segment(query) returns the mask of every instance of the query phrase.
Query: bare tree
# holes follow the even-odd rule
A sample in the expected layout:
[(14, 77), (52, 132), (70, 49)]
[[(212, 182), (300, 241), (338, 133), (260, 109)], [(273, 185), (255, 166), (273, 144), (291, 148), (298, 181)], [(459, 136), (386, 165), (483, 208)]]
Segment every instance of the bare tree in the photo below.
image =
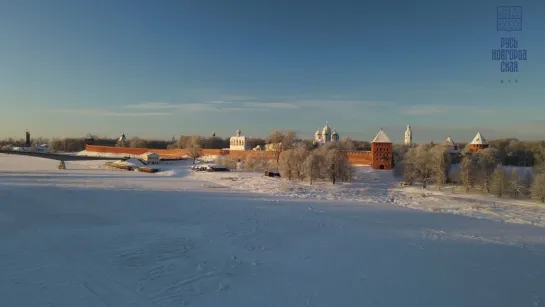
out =
[(272, 131), (267, 138), (266, 141), (269, 146), (270, 150), (273, 151), (274, 159), (276, 161), (276, 165), (279, 166), (280, 158), (282, 151), (287, 150), (293, 148), (294, 144), (295, 144), (297, 139), (296, 134), (294, 131), (289, 130), (285, 132), (279, 131)]
[(264, 156), (260, 154), (251, 154), (246, 157), (244, 164), (244, 168), (247, 170), (256, 171), (263, 171), (269, 168), (269, 160)]
[(531, 187), (531, 196), (537, 199), (543, 203), (545, 203), (545, 172), (541, 172), (536, 175), (533, 183)]
[(430, 161), (432, 161), (433, 157), (428, 145), (420, 145), (414, 148), (410, 148), (406, 155), (405, 160), (405, 170), (406, 178), (408, 182), (418, 181), (422, 183), (422, 188), (426, 189), (428, 182), (433, 178), (436, 169)]
[(303, 163), (303, 172), (304, 176), (308, 179), (311, 185), (316, 179), (320, 178), (321, 165), (325, 164), (324, 163), (323, 155), (316, 150), (314, 150), (306, 157)]
[(460, 165), (460, 181), (464, 187), (464, 189), (466, 193), (470, 191), (474, 186), (475, 182), (475, 178), (474, 174), (475, 172), (475, 168), (472, 158), (471, 160), (471, 155), (467, 154), (463, 156)]
[(148, 146), (148, 144), (146, 140), (141, 139), (137, 137), (133, 137), (128, 143), (130, 148), (147, 148)]
[(296, 178), (302, 181), (302, 179), (303, 181), (305, 176), (303, 168), (303, 164), (306, 158), (309, 154), (310, 153), (308, 149), (302, 144), (292, 149), (293, 153), (289, 162), (291, 164), (290, 169), (292, 169), (295, 178)]
[(216, 157), (215, 162), (216, 165), (224, 166), (229, 169), (235, 169), (237, 165), (237, 160), (227, 155), (223, 156), (224, 155), (219, 155), (221, 156)]
[(496, 196), (501, 198), (509, 189), (508, 186), (509, 182), (504, 171), (503, 166), (497, 166), (495, 170), (493, 172), (491, 176), (490, 187), (490, 192)]
[(289, 161), (294, 159), (294, 151), (292, 150), (284, 150), (280, 156), (279, 161), (277, 164), (278, 166), (278, 170), (283, 178), (285, 178), (289, 180), (293, 179), (294, 175), (294, 171), (292, 167), (293, 163)]
[(496, 149), (488, 148), (483, 150), (478, 151), (472, 154), (472, 160), (474, 159), (476, 166), (476, 173), (477, 181), (480, 185), (482, 193), (488, 193), (490, 190), (490, 182), (492, 174), (498, 165), (499, 163), (498, 155)]
[(525, 171), (525, 172), (521, 179), (520, 178), (520, 183), (522, 187), (522, 195), (526, 197), (531, 197), (531, 187), (533, 183), (534, 179), (534, 175), (533, 175), (532, 171)]
[(188, 156), (193, 160), (193, 164), (195, 164), (196, 159), (200, 158), (202, 155), (201, 140), (200, 136), (193, 136), (189, 138), (187, 145), (189, 150), (188, 151)]
[(450, 166), (450, 161), (448, 152), (449, 148), (443, 145), (439, 145), (433, 147), (429, 149), (430, 153), (429, 154), (430, 158), (429, 162), (432, 169), (432, 173), (433, 178), (438, 190), (440, 190), (442, 185), (447, 181), (448, 177), (448, 173)]
[(347, 137), (346, 137), (342, 139), (337, 143), (341, 150), (346, 151), (354, 151), (356, 147), (353, 140), (351, 138)]
[(323, 171), (323, 177), (329, 180), (334, 184), (340, 180), (345, 182), (350, 181), (353, 171), (349, 162), (346, 156), (342, 151), (335, 147), (331, 147), (333, 148), (325, 149), (322, 171)]

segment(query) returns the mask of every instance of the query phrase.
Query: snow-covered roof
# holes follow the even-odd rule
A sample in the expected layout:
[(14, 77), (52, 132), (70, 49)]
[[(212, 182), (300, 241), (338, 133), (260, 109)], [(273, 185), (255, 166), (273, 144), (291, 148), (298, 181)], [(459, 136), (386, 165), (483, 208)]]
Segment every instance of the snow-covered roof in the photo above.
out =
[(372, 143), (392, 143), (391, 141), (385, 133), (383, 129), (382, 128), (373, 140)]
[(455, 146), (455, 144), (451, 137), (449, 136), (446, 140), (445, 144), (449, 146)]
[(141, 155), (144, 156), (155, 156), (159, 157), (159, 155), (157, 153), (153, 152), (147, 152)]
[(485, 138), (483, 138), (479, 131), (473, 140), (470, 144), (475, 145), (486, 145), (488, 144)]

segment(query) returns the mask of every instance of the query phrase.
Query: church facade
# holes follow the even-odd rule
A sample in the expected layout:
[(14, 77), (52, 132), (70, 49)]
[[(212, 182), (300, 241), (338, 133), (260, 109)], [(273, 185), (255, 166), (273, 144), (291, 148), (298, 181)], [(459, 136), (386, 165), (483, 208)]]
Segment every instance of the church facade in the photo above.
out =
[(322, 145), (328, 143), (334, 143), (339, 142), (340, 138), (335, 128), (333, 132), (326, 122), (326, 124), (321, 130), (319, 128), (315, 133), (314, 144), (318, 145)]

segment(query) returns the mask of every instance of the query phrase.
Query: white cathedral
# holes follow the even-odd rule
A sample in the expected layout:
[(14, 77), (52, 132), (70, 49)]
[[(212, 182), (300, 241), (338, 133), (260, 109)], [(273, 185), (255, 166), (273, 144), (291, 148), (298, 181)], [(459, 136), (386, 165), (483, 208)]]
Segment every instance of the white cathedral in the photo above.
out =
[(332, 133), (330, 126), (329, 128), (327, 122), (325, 127), (320, 131), (320, 129), (316, 130), (315, 136), (314, 143), (322, 145), (323, 144), (332, 142), (335, 143), (339, 141), (339, 135), (335, 129), (334, 129)]

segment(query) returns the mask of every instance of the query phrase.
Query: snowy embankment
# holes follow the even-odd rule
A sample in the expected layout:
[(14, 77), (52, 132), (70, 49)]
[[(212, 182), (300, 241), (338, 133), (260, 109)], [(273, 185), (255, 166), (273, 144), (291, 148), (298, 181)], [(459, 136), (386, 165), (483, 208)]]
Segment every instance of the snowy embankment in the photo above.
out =
[(353, 201), (361, 203), (376, 203), (391, 204), (404, 207), (438, 213), (444, 213), (468, 216), (477, 218), (514, 223), (528, 224), (545, 227), (545, 206), (535, 202), (504, 199), (497, 199), (492, 196), (483, 197), (478, 195), (470, 195), (461, 193), (453, 194), (449, 188), (443, 188), (443, 192), (435, 191), (430, 189), (426, 190), (412, 187), (399, 187), (391, 172), (376, 171), (367, 166), (358, 166), (355, 180), (351, 183), (341, 183), (334, 185), (330, 183), (320, 182), (311, 185), (307, 182), (289, 181), (276, 178), (266, 177), (261, 173), (250, 172), (211, 173), (197, 172), (190, 175), (195, 179), (207, 181), (236, 190), (260, 193), (278, 196), (320, 200)]
[[(361, 170), (355, 183), (332, 187), (328, 184), (307, 185), (245, 173), (187, 173), (191, 163), (180, 161), (170, 164), (171, 177), (98, 168), (104, 161), (83, 161), (67, 162), (67, 170), (56, 170), (57, 161), (23, 156), (0, 156), (0, 296), (4, 306), (95, 306), (168, 307), (191, 306), (290, 307), (417, 306), (422, 307), (543, 306), (545, 277), (545, 229), (526, 225), (496, 223), (450, 215), (437, 215), (375, 203), (388, 199), (392, 184), (390, 173)], [(282, 203), (263, 201), (246, 192), (259, 190), (263, 193), (307, 197), (296, 202), (288, 198), (274, 197)], [(199, 178), (228, 185), (239, 192), (227, 193), (226, 189), (205, 189)], [(365, 206), (332, 201), (315, 201), (319, 198), (361, 200)]]

